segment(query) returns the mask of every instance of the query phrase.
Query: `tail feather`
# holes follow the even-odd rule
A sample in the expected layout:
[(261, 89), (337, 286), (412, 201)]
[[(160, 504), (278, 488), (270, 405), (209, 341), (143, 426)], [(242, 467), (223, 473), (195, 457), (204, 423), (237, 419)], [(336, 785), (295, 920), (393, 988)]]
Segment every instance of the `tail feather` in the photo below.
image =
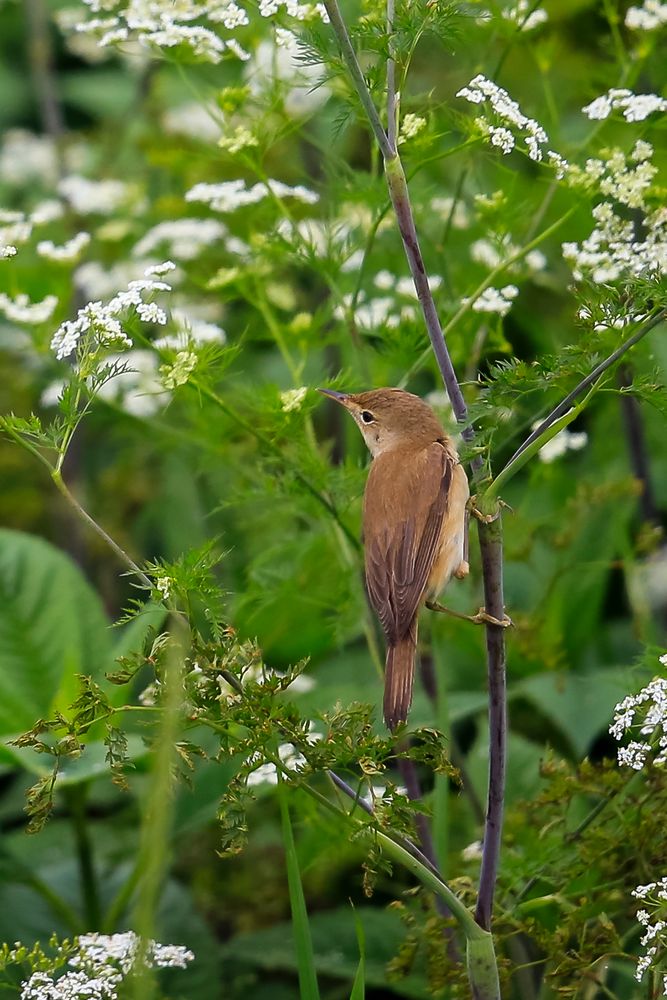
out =
[(394, 644), (387, 646), (383, 710), (385, 723), (392, 732), (399, 724), (406, 721), (412, 698), (417, 638), (417, 623), (416, 618), (408, 633)]

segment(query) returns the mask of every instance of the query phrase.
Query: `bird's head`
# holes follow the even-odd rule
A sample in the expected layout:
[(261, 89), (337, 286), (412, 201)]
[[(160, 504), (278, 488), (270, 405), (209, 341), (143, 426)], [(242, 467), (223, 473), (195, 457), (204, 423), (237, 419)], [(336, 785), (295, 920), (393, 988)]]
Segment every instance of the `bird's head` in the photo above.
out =
[(360, 393), (346, 393), (325, 389), (318, 390), (333, 398), (349, 412), (358, 425), (369, 449), (374, 457), (386, 451), (407, 446), (412, 442), (416, 446), (422, 446), (437, 440), (445, 440), (446, 435), (439, 421), (429, 406), (420, 397), (397, 388), (381, 388)]

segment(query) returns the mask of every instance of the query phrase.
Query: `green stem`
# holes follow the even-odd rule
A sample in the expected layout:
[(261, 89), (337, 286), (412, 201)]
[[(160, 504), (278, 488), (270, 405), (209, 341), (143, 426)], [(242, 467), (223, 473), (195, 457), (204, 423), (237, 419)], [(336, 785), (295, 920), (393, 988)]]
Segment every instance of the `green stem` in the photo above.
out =
[(59, 469), (50, 469), (52, 479), (56, 487), (69, 504), (77, 513), (92, 529), (115, 553), (118, 557), (138, 578), (146, 589), (153, 590), (152, 582), (131, 558), (121, 547), (92, 517), (81, 505), (70, 491), (64, 481)]
[(86, 789), (85, 784), (66, 789), (66, 797), (76, 844), (86, 924), (88, 930), (98, 930), (101, 923), (101, 910), (97, 879), (95, 870), (92, 845), (88, 832), (85, 808)]
[(342, 55), (355, 85), (356, 90), (384, 159), (390, 158), (394, 154), (384, 130), (352, 45), (349, 35), (336, 0), (324, 0), (324, 5), (340, 47)]
[(299, 992), (301, 1000), (319, 1000), (320, 996), (315, 968), (313, 949), (307, 911), (299, 869), (298, 860), (287, 799), (287, 787), (280, 771), (278, 771), (278, 794), (281, 817), (282, 834), (285, 851), (288, 885), (298, 964)]

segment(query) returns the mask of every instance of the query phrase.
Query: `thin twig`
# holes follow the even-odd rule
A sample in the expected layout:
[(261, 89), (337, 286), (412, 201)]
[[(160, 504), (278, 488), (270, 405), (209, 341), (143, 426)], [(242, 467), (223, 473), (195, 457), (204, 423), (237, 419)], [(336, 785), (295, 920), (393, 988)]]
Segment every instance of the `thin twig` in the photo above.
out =
[(120, 560), (125, 564), (147, 589), (153, 590), (153, 584), (150, 579), (121, 547), (92, 517), (81, 505), (67, 487), (59, 471), (53, 469), (52, 478), (54, 483), (61, 494), (77, 513), (108, 546), (113, 550)]
[(570, 409), (572, 405), (583, 392), (595, 383), (602, 374), (606, 371), (649, 332), (667, 318), (667, 310), (662, 310), (643, 325), (626, 341), (584, 378), (549, 414), (529, 436), (516, 451), (492, 483), (492, 487), (497, 494), (500, 487), (509, 477), (508, 473), (515, 462), (529, 447), (545, 434), (554, 423)]
[(358, 95), (364, 108), (382, 155), (386, 159), (394, 155), (367, 86), (339, 8), (337, 0), (323, 0), (327, 13), (341, 49), (342, 55), (352, 77)]
[(396, 65), (393, 53), (394, 47), (392, 36), (394, 27), (395, 7), (395, 0), (387, 0), (386, 9), (387, 34), (388, 38), (389, 54), (387, 61), (387, 138), (390, 149), (395, 156), (397, 149), (397, 129), (398, 109), (396, 83)]

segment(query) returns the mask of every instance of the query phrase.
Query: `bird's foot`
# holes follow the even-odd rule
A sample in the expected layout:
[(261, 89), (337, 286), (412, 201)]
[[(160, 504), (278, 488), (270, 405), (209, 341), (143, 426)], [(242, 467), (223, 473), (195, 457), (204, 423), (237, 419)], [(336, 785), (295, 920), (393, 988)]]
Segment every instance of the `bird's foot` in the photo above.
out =
[(490, 524), (496, 521), (500, 516), (501, 510), (504, 508), (512, 512), (512, 508), (502, 499), (498, 498), (497, 502), (498, 506), (495, 512), (488, 514), (482, 513), (477, 506), (477, 494), (470, 496), (465, 507), (471, 515), (479, 521), (485, 524)]
[(425, 606), (430, 610), (440, 613), (444, 613), (456, 618), (468, 621), (477, 624), (489, 624), (504, 628), (512, 627), (514, 623), (509, 616), (505, 615), (502, 620), (488, 614), (484, 608), (480, 608), (478, 612), (474, 615), (467, 615), (444, 606), (434, 601), (426, 601)]

